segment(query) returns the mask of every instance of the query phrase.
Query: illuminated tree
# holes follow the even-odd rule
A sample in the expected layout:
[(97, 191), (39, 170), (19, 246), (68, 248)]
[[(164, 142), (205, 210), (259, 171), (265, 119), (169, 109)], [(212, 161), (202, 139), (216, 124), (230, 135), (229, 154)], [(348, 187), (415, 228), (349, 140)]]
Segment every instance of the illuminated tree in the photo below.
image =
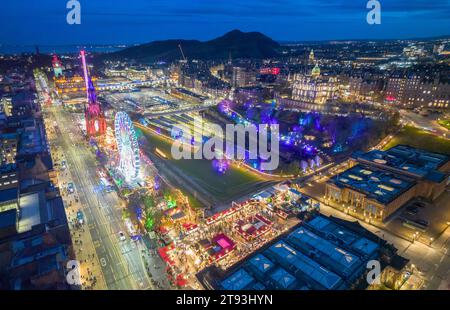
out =
[(147, 195), (143, 197), (143, 203), (147, 212), (152, 209), (154, 208), (155, 204), (153, 197), (149, 195)]
[(153, 230), (154, 226), (154, 220), (152, 216), (147, 216), (145, 223), (145, 227), (147, 231), (149, 231)]
[(318, 155), (316, 155), (314, 160), (317, 167), (320, 167), (322, 165), (323, 161)]
[(169, 189), (165, 189), (167, 190), (164, 190), (164, 199), (167, 203), (167, 206), (170, 208), (172, 208), (176, 206), (176, 200), (174, 199), (172, 194), (170, 190)]
[(148, 213), (146, 219), (145, 224), (145, 228), (148, 230), (146, 231), (150, 231), (161, 225), (161, 223), (163, 215), (161, 211), (155, 209), (151, 209), (151, 212)]
[(300, 163), (300, 166), (304, 174), (305, 172), (306, 174), (306, 170), (308, 167), (308, 163), (304, 160), (303, 159)]
[(308, 159), (308, 162), (311, 169), (314, 169), (315, 164), (314, 160)]
[(130, 218), (130, 213), (128, 209), (124, 208), (123, 210), (122, 208), (122, 219), (125, 219)]

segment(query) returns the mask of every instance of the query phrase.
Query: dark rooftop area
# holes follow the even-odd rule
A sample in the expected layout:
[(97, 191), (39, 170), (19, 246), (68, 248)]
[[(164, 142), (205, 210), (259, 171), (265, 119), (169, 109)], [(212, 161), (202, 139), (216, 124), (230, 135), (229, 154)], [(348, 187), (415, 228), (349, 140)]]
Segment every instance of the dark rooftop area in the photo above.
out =
[(394, 200), (407, 190), (416, 184), (414, 180), (394, 173), (360, 164), (355, 166), (335, 176), (329, 180), (329, 182), (341, 188), (346, 187), (365, 194), (368, 197), (374, 199), (383, 204), (387, 204)]

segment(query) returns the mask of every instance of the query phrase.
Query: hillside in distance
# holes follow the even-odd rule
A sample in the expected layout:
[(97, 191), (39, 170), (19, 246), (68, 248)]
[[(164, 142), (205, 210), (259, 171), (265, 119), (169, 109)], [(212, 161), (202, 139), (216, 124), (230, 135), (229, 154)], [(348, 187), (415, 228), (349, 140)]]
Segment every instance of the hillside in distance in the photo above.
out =
[(196, 40), (172, 40), (156, 41), (141, 45), (135, 46), (116, 52), (104, 55), (104, 59), (116, 60), (125, 58), (143, 63), (148, 63), (160, 61), (172, 61), (182, 59), (182, 56), (179, 46), (180, 44), (187, 59), (211, 60), (212, 59), (226, 59), (231, 56), (233, 58), (254, 58), (258, 59), (274, 57), (278, 55), (277, 49), (280, 47), (279, 43), (259, 32), (249, 32), (245, 33), (238, 30), (233, 30), (218, 38), (203, 42)]

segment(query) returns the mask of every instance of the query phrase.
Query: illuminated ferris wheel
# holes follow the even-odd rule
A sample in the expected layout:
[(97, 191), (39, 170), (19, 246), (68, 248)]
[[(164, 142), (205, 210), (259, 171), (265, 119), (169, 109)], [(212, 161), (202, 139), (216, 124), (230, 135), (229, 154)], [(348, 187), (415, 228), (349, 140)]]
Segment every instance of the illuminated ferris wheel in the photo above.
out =
[(119, 167), (127, 182), (132, 182), (136, 180), (139, 174), (140, 166), (140, 159), (138, 142), (134, 126), (127, 113), (123, 112), (118, 112), (115, 116), (115, 136), (120, 160)]

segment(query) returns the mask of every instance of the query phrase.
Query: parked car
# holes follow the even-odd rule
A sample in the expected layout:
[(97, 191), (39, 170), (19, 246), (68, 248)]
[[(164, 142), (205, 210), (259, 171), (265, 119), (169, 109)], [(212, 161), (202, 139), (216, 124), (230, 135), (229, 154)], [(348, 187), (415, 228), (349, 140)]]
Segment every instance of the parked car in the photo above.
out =
[(418, 207), (423, 208), (427, 206), (422, 202), (415, 202), (414, 205)]
[(75, 190), (74, 185), (73, 183), (68, 183), (67, 188), (68, 192), (70, 193), (74, 193)]
[(119, 240), (121, 241), (125, 241), (126, 239), (126, 237), (123, 231), (119, 231), (118, 235), (119, 233)]
[(84, 222), (84, 215), (82, 211), (80, 210), (78, 211), (77, 212), (77, 219), (79, 224), (83, 224)]
[(418, 207), (417, 207), (413, 205), (412, 206), (408, 206), (406, 209), (407, 213), (411, 215), (415, 215), (419, 212)]
[(421, 219), (419, 219), (415, 221), (417, 223), (426, 227), (428, 227), (429, 223), (428, 221)]

